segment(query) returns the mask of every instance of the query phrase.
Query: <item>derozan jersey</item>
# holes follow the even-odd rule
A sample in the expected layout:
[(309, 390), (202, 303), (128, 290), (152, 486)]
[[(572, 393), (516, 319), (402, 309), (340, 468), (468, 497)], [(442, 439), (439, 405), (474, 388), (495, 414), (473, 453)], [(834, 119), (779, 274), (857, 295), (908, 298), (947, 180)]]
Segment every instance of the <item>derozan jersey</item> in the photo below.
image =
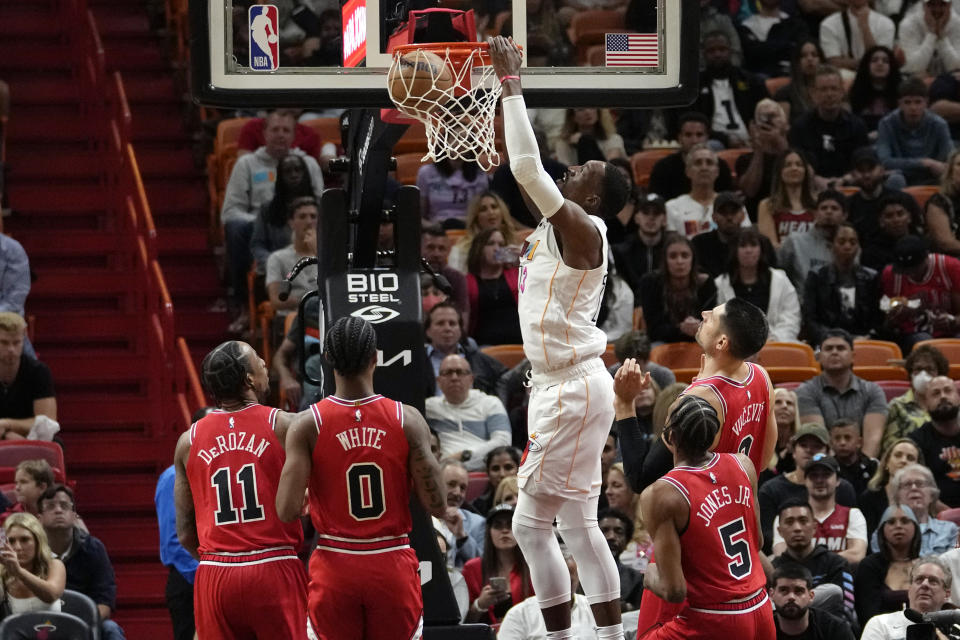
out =
[(764, 589), (766, 580), (758, 557), (759, 537), (751, 483), (745, 471), (734, 454), (713, 454), (713, 458), (703, 467), (676, 467), (661, 479), (675, 488), (690, 505), (689, 523), (680, 535), (682, 568), (687, 587), (687, 602), (691, 608), (706, 608), (750, 596)]
[(608, 247), (605, 224), (599, 217), (589, 216), (602, 238), (602, 265), (590, 270), (573, 269), (564, 264), (552, 224), (545, 217), (525, 241), (521, 253), (518, 285), (519, 299), (518, 308), (525, 355), (530, 361), (534, 374), (556, 371), (600, 356), (606, 350), (607, 335), (596, 326), (607, 277)]
[(311, 519), (319, 534), (318, 549), (356, 553), (376, 553), (410, 546), (408, 537), (412, 524), (409, 505), (411, 482), (408, 469), (409, 446), (403, 428), (403, 407), (401, 403), (377, 395), (359, 400), (344, 400), (332, 395), (310, 407), (319, 432), (312, 456), (312, 471), (309, 483), (309, 502)]
[(749, 372), (745, 379), (741, 382), (722, 376), (712, 376), (692, 382), (683, 393), (697, 386), (708, 387), (714, 392), (724, 410), (724, 419), (715, 451), (719, 453), (741, 453), (747, 455), (757, 470), (765, 469), (769, 461), (761, 460), (765, 442), (768, 418), (771, 402), (766, 375), (758, 365), (747, 362)]
[(215, 410), (190, 427), (190, 452), (186, 465), (186, 472), (194, 502), (200, 553), (239, 552), (286, 547), (298, 548), (302, 539), (302, 528), (298, 520), (286, 524), (277, 517), (275, 504), (278, 485), (285, 458), (284, 449), (274, 431), (278, 410), (258, 404), (252, 404), (243, 409), (230, 412)]

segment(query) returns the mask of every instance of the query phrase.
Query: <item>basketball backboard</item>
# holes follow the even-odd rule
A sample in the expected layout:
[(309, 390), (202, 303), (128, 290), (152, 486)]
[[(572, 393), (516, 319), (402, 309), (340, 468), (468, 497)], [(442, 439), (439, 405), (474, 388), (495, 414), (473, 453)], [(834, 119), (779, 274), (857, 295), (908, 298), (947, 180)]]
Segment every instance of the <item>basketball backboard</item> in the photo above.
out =
[[(228, 107), (389, 107), (386, 76), (392, 59), (386, 42), (401, 18), (406, 19), (410, 3), (396, 0), (346, 0), (341, 7), (337, 0), (273, 0), (273, 4), (251, 4), (251, 0), (190, 0), (194, 99), (203, 104)], [(475, 27), (480, 37), (498, 34), (511, 35), (525, 51), (523, 85), (528, 107), (569, 107), (582, 106), (634, 108), (690, 104), (697, 90), (699, 0), (474, 0), (439, 0), (440, 8), (465, 10), (474, 7)]]

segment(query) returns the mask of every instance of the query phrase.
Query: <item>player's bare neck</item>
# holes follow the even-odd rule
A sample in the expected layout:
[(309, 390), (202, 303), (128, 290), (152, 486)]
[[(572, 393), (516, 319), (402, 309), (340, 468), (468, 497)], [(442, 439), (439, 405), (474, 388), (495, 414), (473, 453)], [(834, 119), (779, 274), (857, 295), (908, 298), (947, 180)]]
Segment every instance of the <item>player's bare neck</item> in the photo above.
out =
[(741, 382), (745, 380), (749, 374), (749, 366), (742, 360), (731, 358), (723, 354), (716, 354), (712, 356), (707, 355), (704, 365), (704, 373), (703, 377), (716, 376), (721, 376)]
[(246, 396), (239, 399), (222, 401), (219, 407), (222, 411), (229, 412), (239, 411), (257, 403), (257, 398)]
[(372, 380), (353, 378), (345, 378), (335, 374), (336, 380), (335, 395), (339, 398), (345, 400), (360, 400), (375, 395)]
[(676, 466), (694, 467), (692, 468), (702, 467), (708, 464), (714, 458), (714, 454), (711, 452), (705, 452), (704, 454), (697, 456), (681, 456), (678, 451), (676, 458)]

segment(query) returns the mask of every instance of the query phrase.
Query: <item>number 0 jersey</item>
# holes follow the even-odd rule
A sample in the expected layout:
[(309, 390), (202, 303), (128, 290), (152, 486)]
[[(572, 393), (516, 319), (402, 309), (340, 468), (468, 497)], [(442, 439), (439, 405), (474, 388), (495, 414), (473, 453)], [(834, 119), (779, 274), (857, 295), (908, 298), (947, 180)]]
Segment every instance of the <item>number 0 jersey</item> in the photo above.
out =
[(721, 426), (720, 438), (714, 450), (719, 453), (741, 453), (748, 456), (758, 471), (766, 468), (769, 461), (761, 459), (765, 442), (769, 411), (774, 399), (769, 397), (769, 389), (765, 372), (757, 364), (746, 362), (750, 372), (743, 381), (738, 381), (722, 376), (712, 376), (694, 381), (687, 388), (684, 393), (695, 386), (709, 387), (715, 394), (724, 410), (724, 420)]
[(311, 519), (319, 534), (318, 548), (357, 553), (375, 553), (409, 546), (408, 535), (412, 525), (409, 503), (411, 483), (408, 470), (409, 446), (404, 432), (402, 404), (378, 395), (359, 400), (344, 400), (332, 395), (311, 406), (318, 433), (312, 456), (312, 471), (309, 483), (309, 500)]
[(690, 505), (688, 526), (680, 535), (682, 568), (687, 587), (687, 602), (691, 608), (706, 608), (751, 596), (764, 589), (766, 580), (758, 557), (759, 539), (752, 487), (749, 478), (734, 454), (713, 454), (713, 458), (703, 467), (676, 467), (660, 479), (674, 487)]
[(284, 547), (297, 548), (302, 541), (302, 528), (298, 520), (286, 524), (277, 517), (275, 503), (278, 485), (285, 458), (284, 448), (274, 431), (278, 410), (258, 404), (252, 404), (243, 409), (230, 412), (215, 410), (190, 427), (191, 450), (185, 467), (195, 507), (200, 553), (241, 552)]

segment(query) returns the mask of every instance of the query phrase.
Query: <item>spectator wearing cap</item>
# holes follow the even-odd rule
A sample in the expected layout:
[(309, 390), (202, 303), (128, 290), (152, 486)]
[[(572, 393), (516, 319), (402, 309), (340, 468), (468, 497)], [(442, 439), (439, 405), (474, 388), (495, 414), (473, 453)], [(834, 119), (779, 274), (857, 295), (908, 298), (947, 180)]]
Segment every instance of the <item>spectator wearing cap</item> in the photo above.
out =
[(901, 191), (893, 191), (881, 197), (877, 205), (877, 232), (868, 240), (863, 241), (860, 259), (861, 263), (882, 273), (885, 267), (895, 261), (895, 246), (900, 239), (908, 235), (923, 235), (922, 215), (916, 200), (908, 193)]
[[(708, 142), (710, 127), (706, 116), (698, 111), (691, 111), (680, 115), (677, 141), (680, 147), (678, 151), (662, 158), (655, 163), (651, 170), (648, 188), (650, 193), (658, 195), (665, 201), (678, 197), (690, 191), (691, 183), (686, 171), (686, 156), (694, 145)], [(734, 184), (729, 166), (722, 158), (718, 161), (718, 174), (713, 188), (718, 192), (734, 189)]]
[(613, 509), (604, 509), (598, 513), (599, 528), (603, 534), (612, 553), (618, 569), (620, 580), (620, 599), (622, 612), (631, 611), (639, 608), (643, 589), (643, 574), (635, 568), (626, 566), (621, 561), (621, 556), (634, 534), (634, 524), (631, 518), (621, 511)]
[(807, 338), (813, 344), (821, 343), (828, 328), (841, 328), (858, 337), (869, 337), (881, 323), (883, 318), (879, 308), (881, 293), (880, 274), (876, 271), (858, 263), (860, 245), (857, 231), (850, 222), (842, 222), (838, 226), (831, 245), (833, 261), (809, 273), (805, 282), (803, 312)]
[(733, 298), (741, 298), (764, 310), (767, 316), (769, 326), (768, 341), (796, 341), (800, 330), (801, 315), (799, 300), (795, 289), (785, 273), (771, 264), (775, 257), (771, 242), (756, 227), (742, 228), (738, 227), (727, 251), (728, 256), (724, 271), (714, 279), (718, 292), (717, 303), (722, 304)]
[[(835, 552), (850, 564), (856, 564), (865, 557), (867, 549), (867, 526), (863, 515), (858, 508), (842, 506), (836, 503), (836, 490), (839, 484), (839, 465), (834, 457), (824, 454), (816, 454), (804, 469), (808, 501), (817, 524), (814, 540), (815, 544), (823, 545), (829, 550)], [(786, 545), (778, 527), (779, 522), (775, 520), (773, 550), (775, 555), (779, 555), (785, 550)]]
[(960, 410), (960, 395), (953, 380), (944, 375), (935, 377), (927, 384), (923, 396), (930, 418), (928, 422), (911, 432), (908, 437), (917, 443), (936, 482), (940, 500), (950, 507), (960, 507), (960, 422), (957, 415)]
[(844, 620), (811, 606), (816, 594), (813, 588), (813, 577), (805, 567), (791, 563), (786, 563), (776, 570), (771, 578), (770, 597), (776, 608), (774, 616), (778, 639), (797, 638), (806, 638), (812, 640), (854, 640), (854, 636), (849, 625)]
[(796, 389), (801, 420), (805, 423), (831, 424), (840, 418), (850, 418), (862, 423), (863, 453), (870, 457), (875, 457), (879, 454), (886, 416), (886, 400), (884, 392), (876, 383), (861, 379), (853, 373), (854, 344), (852, 335), (842, 329), (830, 329), (824, 333), (824, 337), (819, 346), (817, 358), (822, 368), (822, 374), (803, 383)]
[(934, 76), (960, 68), (960, 19), (951, 12), (951, 0), (923, 0), (923, 11), (914, 11), (905, 16), (900, 23), (898, 32), (900, 48), (904, 51), (905, 59), (902, 71), (912, 74)]
[(782, 553), (774, 555), (770, 561), (775, 570), (788, 565), (798, 565), (807, 569), (812, 576), (812, 585), (816, 591), (812, 606), (840, 617), (845, 617), (848, 608), (853, 608), (852, 578), (846, 561), (835, 552), (831, 551), (816, 541), (817, 523), (810, 504), (798, 496), (783, 501), (777, 511), (778, 532), (785, 544)]
[(831, 423), (829, 430), (832, 450), (835, 458), (839, 465), (839, 477), (847, 480), (854, 488), (858, 496), (867, 489), (868, 482), (876, 472), (878, 465), (878, 460), (864, 455), (861, 449), (862, 441), (860, 424), (855, 420), (848, 418), (842, 418)]
[(873, 147), (862, 147), (854, 152), (852, 159), (852, 166), (848, 182), (859, 189), (848, 200), (848, 218), (858, 232), (861, 245), (869, 245), (880, 232), (879, 219), (881, 199), (907, 186), (901, 173), (893, 173), (889, 177)]
[(533, 594), (527, 563), (512, 532), (512, 520), (514, 509), (510, 504), (498, 504), (487, 514), (482, 556), (468, 561), (464, 566), (462, 573), (467, 584), (471, 603), (465, 618), (465, 622), (483, 622), (494, 624), (502, 620), (507, 611)]
[[(802, 425), (791, 439), (791, 451), (796, 467), (793, 471), (778, 475), (761, 485), (758, 492), (758, 499), (765, 552), (769, 553), (773, 544), (773, 524), (778, 514), (780, 505), (791, 498), (806, 504), (808, 496), (805, 480), (805, 466), (818, 454), (827, 454), (829, 450), (829, 435), (825, 427), (819, 424), (812, 423)], [(849, 507), (856, 506), (856, 495), (852, 486), (845, 480), (841, 479), (836, 487), (837, 503)]]
[(902, 81), (898, 91), (898, 108), (883, 118), (878, 125), (877, 152), (886, 169), (903, 173), (908, 185), (933, 184), (945, 171), (947, 159), (953, 148), (949, 129), (945, 120), (928, 109), (928, 90), (922, 79), (912, 76)]
[(907, 352), (915, 344), (927, 339), (956, 336), (960, 328), (956, 314), (960, 314), (960, 260), (953, 257), (929, 252), (925, 239), (915, 235), (908, 235), (899, 239), (895, 246), (895, 262), (884, 269), (882, 275), (883, 293), (890, 300), (885, 323), (888, 328), (899, 334), (901, 347)]
[[(697, 259), (701, 267), (712, 279), (727, 271), (734, 241), (741, 228), (751, 226), (740, 196), (730, 190), (718, 194), (715, 200), (711, 216), (713, 226), (711, 230), (702, 232), (693, 237), (692, 242)], [(763, 247), (768, 250), (768, 256), (773, 254), (771, 246)]]
[(841, 178), (850, 170), (853, 151), (869, 144), (867, 128), (862, 119), (850, 113), (844, 106), (845, 92), (842, 78), (838, 68), (822, 64), (817, 70), (811, 95), (815, 108), (798, 119), (790, 129), (789, 137), (791, 145), (805, 151), (819, 177), (827, 179)]
[(627, 237), (624, 241), (611, 246), (614, 261), (618, 271), (635, 294), (635, 302), (639, 302), (639, 284), (642, 276), (657, 269), (662, 259), (665, 239), (666, 219), (666, 208), (664, 199), (656, 194), (652, 193), (639, 199), (633, 217), (635, 232)]
[(806, 278), (810, 272), (832, 262), (832, 242), (841, 222), (845, 221), (847, 216), (847, 201), (843, 194), (834, 190), (826, 190), (819, 194), (814, 215), (813, 228), (802, 232), (791, 233), (784, 241), (780, 248), (778, 261), (789, 277), (798, 291), (803, 291)]

